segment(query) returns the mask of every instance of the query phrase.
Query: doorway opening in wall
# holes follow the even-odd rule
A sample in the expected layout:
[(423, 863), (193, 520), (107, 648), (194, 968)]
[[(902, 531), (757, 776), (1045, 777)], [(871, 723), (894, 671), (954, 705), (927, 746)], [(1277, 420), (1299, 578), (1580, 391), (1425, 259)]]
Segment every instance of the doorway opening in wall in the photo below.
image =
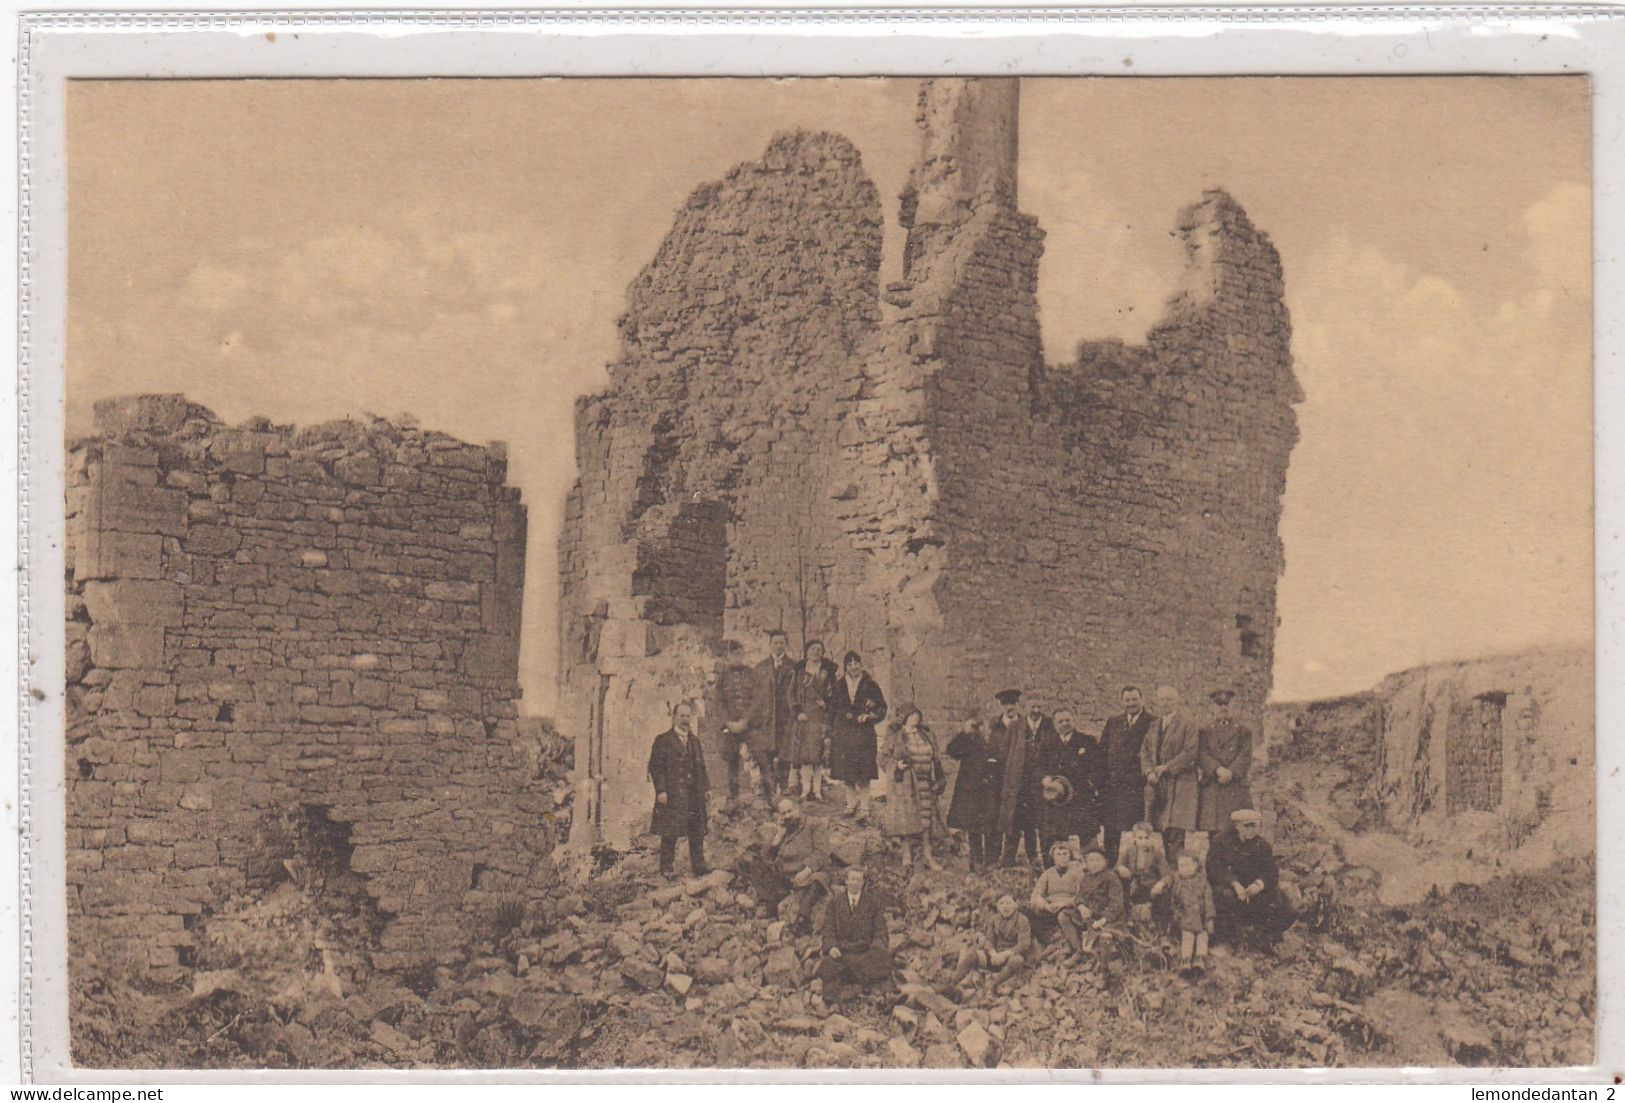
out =
[(1446, 737), (1446, 792), (1447, 812), (1495, 811), (1502, 803), (1504, 748), (1503, 715), (1507, 697), (1506, 692), (1494, 691), (1452, 703)]

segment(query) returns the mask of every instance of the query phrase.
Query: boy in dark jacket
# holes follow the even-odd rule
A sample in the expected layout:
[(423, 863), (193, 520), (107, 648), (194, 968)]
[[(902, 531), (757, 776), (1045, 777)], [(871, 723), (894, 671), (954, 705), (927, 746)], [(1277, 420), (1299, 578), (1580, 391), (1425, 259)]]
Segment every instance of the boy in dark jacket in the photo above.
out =
[(1084, 923), (1083, 953), (1094, 950), (1098, 966), (1104, 964), (1112, 943), (1114, 932), (1120, 929), (1125, 918), (1124, 895), (1121, 881), (1115, 871), (1109, 868), (1104, 851), (1093, 846), (1084, 855), (1085, 872), (1080, 884), (1078, 898), (1080, 917)]
[(991, 986), (995, 994), (1034, 958), (1034, 944), (1029, 918), (1020, 912), (1013, 895), (1005, 894), (999, 898), (992, 913), (960, 953), (953, 982), (961, 995), (965, 994), (966, 982), (974, 970), (998, 969)]

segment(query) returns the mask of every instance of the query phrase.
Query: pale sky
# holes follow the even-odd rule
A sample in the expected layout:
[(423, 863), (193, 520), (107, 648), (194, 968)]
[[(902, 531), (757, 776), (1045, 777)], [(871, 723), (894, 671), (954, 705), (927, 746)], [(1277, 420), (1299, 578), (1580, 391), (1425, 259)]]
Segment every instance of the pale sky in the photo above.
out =
[[(1030, 79), (1023, 83), (1020, 204), (1048, 233), (1038, 296), (1049, 359), (1067, 359), (1079, 339), (1142, 337), (1178, 281), (1175, 212), (1210, 186), (1227, 187), (1282, 253), (1302, 403), (1282, 525), (1287, 564), (1280, 586), (1275, 698), (1297, 699), (1356, 691), (1410, 665), (1592, 638), (1589, 93), (1583, 78), (1454, 78)], [(604, 385), (626, 286), (652, 255), (688, 192), (762, 152), (774, 132), (799, 126), (843, 132), (860, 148), (889, 220), (888, 266), (897, 264), (896, 198), (915, 150), (912, 80), (419, 80), (76, 83), (69, 96), (68, 432), (85, 432), (94, 400), (116, 394), (181, 390), (233, 423), (254, 415), (301, 424), (366, 413), (401, 416), (473, 441), (505, 440), (531, 518), (521, 678), (530, 710), (551, 711), (554, 695), (555, 542), (573, 467), (572, 400)]]

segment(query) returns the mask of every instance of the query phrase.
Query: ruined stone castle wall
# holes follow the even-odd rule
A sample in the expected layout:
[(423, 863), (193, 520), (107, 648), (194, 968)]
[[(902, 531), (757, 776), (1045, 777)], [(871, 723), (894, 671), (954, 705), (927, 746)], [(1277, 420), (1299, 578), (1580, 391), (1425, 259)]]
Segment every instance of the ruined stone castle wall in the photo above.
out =
[(1573, 648), (1431, 666), (1390, 676), (1372, 692), (1382, 707), (1382, 735), (1371, 790), (1387, 824), (1412, 835), (1446, 831), (1461, 838), (1476, 829), (1481, 847), (1496, 850), (1522, 849), (1549, 859), (1588, 851), (1595, 843), (1594, 661), (1590, 648)]
[[(1238, 690), (1237, 710), (1256, 728), (1269, 691), (1275, 626), (1275, 582), (1284, 564), (1277, 532), (1288, 457), (1297, 435), (1292, 405), (1301, 399), (1291, 368), (1288, 325), (1277, 253), (1228, 196), (1215, 191), (1181, 214), (1178, 226), (1191, 254), (1186, 284), (1144, 346), (1085, 344), (1075, 364), (1035, 367), (1033, 337), (1010, 321), (1029, 317), (1035, 251), (1014, 234), (989, 241), (988, 252), (1012, 271), (965, 282), (966, 311), (944, 326), (969, 332), (965, 348), (949, 351), (966, 369), (943, 375), (936, 445), (948, 473), (944, 504), (952, 510), (949, 583), (943, 599), (949, 622), (983, 626), (967, 663), (978, 675), (971, 697), (998, 681), (1027, 686), (1049, 706), (1065, 703), (1095, 724), (1116, 708), (1121, 684), (1171, 684), (1196, 703), (1221, 684)], [(1001, 272), (990, 262), (972, 269), (973, 274)]]
[(585, 801), (597, 803), (578, 839), (626, 843), (648, 815), (647, 748), (676, 698), (697, 693), (721, 636), (743, 643), (752, 660), (765, 653), (764, 629), (785, 626), (795, 652), (809, 636), (861, 651), (893, 703), (918, 702), (934, 724), (949, 726), (1008, 684), (1031, 688), (1047, 707), (1071, 704), (1088, 724), (1105, 718), (1123, 681), (1175, 684), (1192, 699), (1229, 684), (1256, 725), (1269, 690), (1281, 550), (1276, 530), (1298, 399), (1277, 254), (1229, 196), (1211, 192), (1179, 218), (1190, 261), (1184, 286), (1145, 345), (1086, 344), (1073, 364), (1045, 366), (1035, 292), (1043, 232), (1016, 205), (1017, 81), (926, 81), (918, 103), (922, 148), (898, 212), (907, 233), (901, 280), (879, 295), (879, 208), (853, 149), (835, 136), (782, 135), (763, 158), (696, 192), (655, 259), (633, 287), (611, 389), (578, 407), (578, 481), (562, 543), (561, 724), (577, 733)]
[(762, 157), (693, 192), (657, 254), (633, 284), (621, 326), (624, 353), (611, 367), (612, 389), (577, 405), (579, 481), (569, 496), (561, 542), (561, 720), (579, 736), (577, 762), (584, 765), (576, 817), (622, 844), (648, 815), (652, 799), (645, 773), (649, 745), (678, 697), (698, 695), (720, 636), (749, 640), (755, 653), (765, 652), (765, 631), (782, 626), (798, 650), (807, 637), (842, 637), (853, 556), (827, 506), (837, 451), (833, 441), (859, 389), (853, 358), (879, 321), (880, 214), (878, 197), (852, 144), (834, 135), (799, 132), (778, 137)]
[(426, 960), (462, 945), (471, 917), (526, 888), (551, 845), (542, 794), (528, 792), (516, 737), (517, 663), (526, 521), (501, 451), (386, 423), (338, 422), (297, 431), (257, 419), (232, 428), (175, 395), (101, 404), (95, 435), (72, 445), (69, 461), (67, 823), (69, 914), (73, 942), (94, 956), (129, 957), (160, 974), (186, 962), (193, 918), (258, 880), (286, 875), (272, 842), (279, 817), (314, 814), (347, 835), (348, 860), (384, 918), (375, 964), (386, 967)]

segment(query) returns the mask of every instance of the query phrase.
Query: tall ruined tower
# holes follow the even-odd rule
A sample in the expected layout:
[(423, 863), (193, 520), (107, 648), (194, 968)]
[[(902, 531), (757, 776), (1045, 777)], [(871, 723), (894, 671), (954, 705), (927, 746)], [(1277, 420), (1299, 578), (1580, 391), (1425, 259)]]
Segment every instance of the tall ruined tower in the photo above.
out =
[(919, 96), (920, 155), (899, 206), (907, 236), (902, 279), (880, 293), (880, 203), (851, 144), (834, 135), (781, 134), (763, 157), (694, 192), (654, 260), (633, 284), (610, 390), (578, 405), (578, 484), (570, 496), (561, 548), (561, 723), (578, 737), (577, 842), (627, 843), (648, 816), (647, 748), (679, 697), (697, 695), (726, 638), (759, 659), (770, 627), (788, 630), (793, 651), (815, 636), (835, 650), (859, 649), (895, 705), (912, 700), (945, 725), (1010, 683), (1028, 686), (1047, 706), (1070, 704), (1086, 724), (1104, 719), (1122, 682), (1173, 683), (1192, 696), (1233, 684), (1243, 715), (1260, 712), (1270, 686), (1280, 502), (1298, 402), (1278, 257), (1230, 197), (1213, 191), (1180, 215), (1190, 259), (1186, 280), (1145, 345), (1085, 344), (1072, 364), (1045, 366), (1035, 294), (1043, 231), (1018, 209), (1018, 80), (927, 80)]

